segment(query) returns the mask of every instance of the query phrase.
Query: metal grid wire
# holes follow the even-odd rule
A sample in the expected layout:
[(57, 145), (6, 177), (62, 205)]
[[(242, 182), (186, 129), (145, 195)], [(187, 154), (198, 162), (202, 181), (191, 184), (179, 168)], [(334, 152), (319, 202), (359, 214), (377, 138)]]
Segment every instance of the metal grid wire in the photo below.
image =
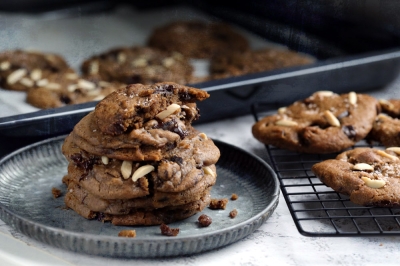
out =
[[(306, 154), (293, 152), (266, 145), (271, 165), (275, 171), (280, 182), (280, 187), (284, 198), (298, 230), (302, 235), (309, 236), (359, 236), (400, 235), (400, 208), (392, 208), (365, 207), (352, 203), (347, 196), (337, 193), (325, 185), (312, 173), (311, 168), (315, 163), (328, 159), (335, 158), (337, 154)], [(265, 109), (272, 106), (261, 103), (256, 103), (252, 107), (254, 117), (256, 121), (268, 114)], [(364, 141), (360, 141), (355, 147), (361, 147), (366, 146), (379, 148), (379, 146), (373, 146)]]

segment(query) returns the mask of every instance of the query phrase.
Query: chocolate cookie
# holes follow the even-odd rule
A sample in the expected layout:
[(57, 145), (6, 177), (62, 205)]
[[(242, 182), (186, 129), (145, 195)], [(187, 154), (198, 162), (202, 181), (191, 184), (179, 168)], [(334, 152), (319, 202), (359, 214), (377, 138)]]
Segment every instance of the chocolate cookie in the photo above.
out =
[(137, 47), (124, 47), (116, 48), (98, 55), (93, 56), (82, 63), (81, 70), (86, 75), (98, 75), (102, 80), (111, 82), (115, 81), (127, 84), (141, 83), (142, 84), (151, 84), (159, 82), (169, 81), (182, 84), (186, 84), (190, 82), (192, 78), (193, 68), (188, 59), (178, 52), (165, 52), (152, 48), (135, 46)]
[(377, 116), (374, 122), (373, 127), (367, 138), (370, 141), (376, 141), (383, 145), (387, 147), (394, 146), (400, 146), (400, 100), (396, 99), (392, 99), (388, 100), (380, 99), (379, 102), (382, 112), (382, 113)]
[(199, 117), (196, 101), (203, 100), (209, 97), (208, 93), (202, 90), (169, 82), (150, 85), (137, 84), (129, 85), (110, 94), (98, 104), (95, 109), (80, 121), (66, 139), (61, 150), (69, 162), (68, 173), (62, 180), (68, 187), (65, 199), (66, 205), (87, 219), (97, 218), (118, 225), (148, 225), (166, 223), (186, 218), (202, 210), (209, 202), (210, 190), (216, 181), (217, 173), (215, 165), (221, 153), (210, 138), (192, 127), (191, 123)]
[(222, 53), (238, 51), (239, 52), (243, 52), (249, 49), (249, 44), (247, 39), (240, 33), (235, 30), (228, 24), (215, 22), (191, 21), (176, 21), (165, 25), (155, 28), (148, 38), (147, 45), (164, 51), (172, 52), (177, 51), (190, 58), (197, 58), (208, 59), (218, 54)]
[(400, 201), (400, 170), (399, 147), (393, 147), (385, 150), (381, 150), (369, 148), (358, 148), (341, 153), (334, 159), (323, 161), (312, 166), (312, 172), (326, 185), (330, 187), (337, 192), (348, 195), (353, 203), (365, 206), (392, 207), (400, 207)]
[(65, 60), (59, 55), (51, 53), (17, 50), (11, 50), (0, 53), (0, 86), (5, 89), (21, 91), (25, 91), (41, 83), (45, 82), (51, 76), (58, 73), (62, 73), (66, 71), (70, 72), (72, 71)]
[(102, 100), (106, 96), (126, 84), (115, 82), (105, 82), (93, 76), (83, 77), (79, 77), (74, 71), (66, 71), (61, 73), (56, 73), (49, 75), (46, 79), (39, 83), (37, 83), (32, 87), (28, 88), (26, 102), (34, 106), (43, 109), (62, 107), (62, 106)]
[(288, 67), (304, 65), (313, 63), (316, 60), (311, 57), (293, 51), (280, 49), (266, 48), (262, 49), (254, 50), (249, 50), (244, 52), (226, 53), (222, 53), (217, 55), (212, 58), (210, 66), (210, 75), (215, 79), (248, 74)]
[(357, 94), (353, 92), (346, 94), (336, 94), (332, 92), (323, 91), (319, 91), (307, 98), (296, 102), (289, 106), (279, 109), (277, 114), (264, 117), (253, 125), (252, 130), (253, 136), (262, 143), (275, 146), (279, 148), (306, 153), (329, 153), (338, 152), (350, 147), (360, 140), (366, 137), (371, 128), (379, 109), (378, 100), (366, 94)]

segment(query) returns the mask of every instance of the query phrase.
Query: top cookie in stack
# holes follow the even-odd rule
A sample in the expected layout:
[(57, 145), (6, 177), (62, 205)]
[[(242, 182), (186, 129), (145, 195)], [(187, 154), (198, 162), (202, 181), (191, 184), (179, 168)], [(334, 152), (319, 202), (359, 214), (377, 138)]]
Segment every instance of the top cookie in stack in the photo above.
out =
[(193, 128), (191, 123), (200, 117), (195, 102), (208, 98), (209, 94), (202, 90), (169, 82), (150, 85), (134, 84), (112, 93), (99, 103), (94, 110), (80, 121), (66, 139), (62, 150), (69, 162), (68, 173), (62, 181), (69, 186), (65, 199), (66, 205), (87, 219), (109, 220), (115, 225), (149, 225), (167, 223), (186, 218), (200, 211), (208, 205), (210, 198), (210, 191), (216, 180), (216, 170), (215, 165), (220, 155), (219, 150), (207, 136)]

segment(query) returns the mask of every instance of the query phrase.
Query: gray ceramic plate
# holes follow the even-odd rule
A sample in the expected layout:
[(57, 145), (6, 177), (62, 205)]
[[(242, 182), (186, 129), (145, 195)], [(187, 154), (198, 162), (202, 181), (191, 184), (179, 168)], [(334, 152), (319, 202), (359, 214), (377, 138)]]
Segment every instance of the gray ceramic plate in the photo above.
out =
[[(105, 256), (124, 257), (154, 257), (188, 255), (218, 248), (232, 243), (239, 240), (252, 233), (268, 219), (275, 209), (278, 203), (279, 187), (277, 177), (271, 168), (262, 160), (247, 152), (236, 147), (219, 141), (215, 141), (221, 152), (221, 157), (217, 165), (217, 184), (213, 187), (211, 196), (215, 198), (230, 197), (232, 193), (236, 193), (239, 197), (236, 201), (229, 201), (226, 210), (211, 210), (207, 208), (202, 212), (211, 217), (213, 221), (209, 227), (200, 228), (197, 223), (198, 214), (183, 221), (170, 224), (170, 227), (181, 229), (179, 235), (175, 237), (162, 236), (158, 226), (119, 227), (93, 220), (86, 220), (72, 211), (64, 208), (63, 196), (54, 200), (51, 190), (54, 187), (59, 188), (64, 192), (65, 188), (61, 180), (67, 169), (67, 163), (60, 151), (65, 135), (30, 145), (7, 156), (0, 161), (0, 218), (9, 225), (30, 237), (56, 247), (82, 253)], [(128, 228), (137, 230), (137, 238), (122, 238), (117, 236), (119, 231)], [(232, 220), (227, 214), (235, 207), (238, 211), (238, 216)]]

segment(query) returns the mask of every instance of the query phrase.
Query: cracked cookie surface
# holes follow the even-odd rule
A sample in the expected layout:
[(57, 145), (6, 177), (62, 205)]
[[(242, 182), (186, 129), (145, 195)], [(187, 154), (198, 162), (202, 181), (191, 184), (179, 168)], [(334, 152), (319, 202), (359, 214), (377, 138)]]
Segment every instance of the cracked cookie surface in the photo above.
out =
[(320, 91), (315, 93), (306, 99), (297, 101), (290, 105), (279, 109), (277, 114), (270, 115), (263, 118), (257, 122), (252, 126), (252, 133), (254, 137), (262, 143), (293, 151), (307, 153), (329, 153), (338, 152), (350, 147), (360, 140), (366, 137), (372, 127), (373, 122), (379, 111), (378, 100), (366, 94), (355, 94), (354, 92), (346, 94), (336, 94), (332, 92)]
[(337, 192), (349, 196), (352, 202), (364, 206), (393, 207), (400, 207), (400, 160), (398, 156), (400, 148), (394, 147), (385, 150), (381, 150), (370, 148), (357, 148), (339, 154), (335, 159), (331, 159), (320, 162), (312, 166), (311, 170), (323, 183)]

